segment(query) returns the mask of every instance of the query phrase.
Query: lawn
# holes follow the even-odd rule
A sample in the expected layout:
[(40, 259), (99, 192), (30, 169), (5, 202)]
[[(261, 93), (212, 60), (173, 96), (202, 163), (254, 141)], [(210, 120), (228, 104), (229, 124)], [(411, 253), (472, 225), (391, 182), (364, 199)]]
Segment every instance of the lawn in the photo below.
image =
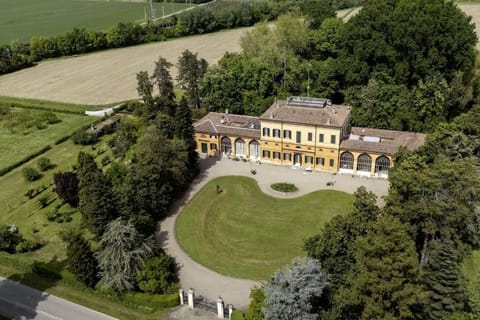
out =
[[(3, 150), (0, 154), (0, 170), (18, 162), (23, 159), (32, 154), (39, 151), (46, 146), (54, 144), (58, 139), (71, 134), (76, 130), (96, 120), (95, 118), (79, 115), (56, 113), (61, 122), (54, 124), (50, 124), (46, 129), (38, 129), (34, 127), (26, 129), (15, 128), (13, 133), (6, 128), (4, 121), (0, 121), (0, 150)], [(34, 113), (39, 113), (44, 111), (32, 111)]]
[[(302, 249), (304, 240), (320, 231), (322, 226), (334, 216), (349, 212), (352, 208), (354, 197), (346, 193), (329, 190), (318, 191), (296, 199), (280, 199), (271, 197), (263, 193), (252, 178), (229, 176), (215, 179), (207, 184), (192, 200), (185, 208), (178, 218), (176, 224), (176, 236), (183, 249), (195, 260), (213, 270), (229, 276), (251, 279), (268, 279), (274, 271), (288, 264), (294, 256), (304, 255)], [(221, 187), (222, 192), (217, 194), (216, 185)]]
[[(7, 43), (14, 40), (29, 41), (32, 36), (52, 36), (64, 33), (76, 27), (91, 30), (105, 30), (115, 25), (119, 22), (140, 22), (145, 20), (145, 7), (150, 16), (149, 4), (142, 2), (95, 0), (20, 0), (0, 0), (0, 43)], [(153, 2), (158, 16), (162, 16), (163, 10), (166, 15), (191, 6), (187, 4), (163, 3)]]

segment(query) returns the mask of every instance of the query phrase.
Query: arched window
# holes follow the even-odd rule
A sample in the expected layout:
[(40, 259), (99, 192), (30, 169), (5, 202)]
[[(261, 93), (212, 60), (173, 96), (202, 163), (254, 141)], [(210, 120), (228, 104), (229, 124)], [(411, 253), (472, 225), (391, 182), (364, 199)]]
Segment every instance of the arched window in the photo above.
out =
[(357, 170), (358, 171), (370, 172), (371, 170), (371, 165), (372, 161), (370, 156), (366, 154), (363, 154), (358, 157)]
[(238, 156), (245, 156), (246, 154), (246, 149), (244, 140), (240, 138), (238, 138), (235, 142), (235, 154)]
[(349, 152), (345, 152), (341, 154), (340, 159), (340, 169), (347, 169), (352, 170), (353, 168), (354, 159), (353, 155)]
[(223, 137), (221, 140), (221, 149), (222, 153), (227, 154), (231, 153), (231, 140), (227, 137)]
[(378, 174), (388, 174), (388, 171), (390, 167), (390, 162), (389, 158), (385, 156), (382, 156), (376, 159), (375, 168), (375, 173)]
[(255, 159), (259, 158), (260, 156), (260, 144), (256, 141), (254, 140), (250, 142), (249, 147), (249, 152), (250, 158)]

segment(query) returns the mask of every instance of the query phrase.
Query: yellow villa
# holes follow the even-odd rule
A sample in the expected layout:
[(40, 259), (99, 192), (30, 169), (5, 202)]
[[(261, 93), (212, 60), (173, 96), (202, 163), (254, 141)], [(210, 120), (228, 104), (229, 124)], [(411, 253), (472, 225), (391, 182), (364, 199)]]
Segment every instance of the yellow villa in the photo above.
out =
[(311, 170), (317, 170), (378, 177), (387, 177), (389, 168), (393, 167), (393, 157), (401, 145), (411, 150), (416, 149), (424, 143), (425, 135), (418, 133), (356, 127), (351, 127), (350, 122), (351, 107), (347, 105), (335, 105), (326, 99), (299, 97), (290, 97), (286, 100), (275, 101), (272, 106), (259, 117), (255, 117), (223, 113), (211, 112), (194, 124), (198, 154), (206, 156), (227, 156)]

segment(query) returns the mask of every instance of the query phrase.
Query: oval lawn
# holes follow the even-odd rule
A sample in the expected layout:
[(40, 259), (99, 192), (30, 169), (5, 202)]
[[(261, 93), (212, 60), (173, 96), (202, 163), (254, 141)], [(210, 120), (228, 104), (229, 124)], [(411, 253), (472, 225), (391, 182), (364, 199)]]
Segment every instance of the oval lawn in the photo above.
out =
[(303, 241), (319, 232), (324, 224), (336, 215), (348, 213), (352, 208), (354, 199), (352, 195), (334, 190), (320, 190), (295, 199), (278, 199), (264, 194), (253, 179), (239, 176), (227, 176), (213, 179), (199, 191), (181, 213), (176, 222), (176, 237), (182, 247), (193, 259), (212, 270), (233, 277), (259, 280), (269, 279), (276, 270), (288, 264), (293, 257), (303, 255)]

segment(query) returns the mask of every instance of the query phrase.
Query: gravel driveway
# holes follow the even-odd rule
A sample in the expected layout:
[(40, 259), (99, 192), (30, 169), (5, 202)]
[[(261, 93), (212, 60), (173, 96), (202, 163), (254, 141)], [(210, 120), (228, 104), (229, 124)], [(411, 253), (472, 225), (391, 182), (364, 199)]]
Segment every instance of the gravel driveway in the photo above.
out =
[[(157, 236), (163, 248), (175, 258), (180, 267), (180, 278), (181, 286), (185, 289), (194, 288), (196, 293), (214, 300), (221, 296), (227, 304), (232, 304), (238, 309), (245, 309), (249, 303), (249, 294), (252, 287), (262, 285), (255, 281), (228, 277), (208, 269), (193, 260), (181, 248), (175, 238), (175, 220), (185, 204), (209, 181), (219, 176), (234, 175), (249, 176), (257, 181), (262, 191), (272, 196), (284, 198), (297, 197), (320, 189), (330, 189), (353, 193), (358, 187), (363, 186), (372, 191), (380, 197), (387, 194), (388, 184), (387, 180), (361, 178), (348, 175), (334, 175), (322, 172), (305, 172), (304, 170), (267, 164), (247, 163), (217, 158), (208, 158), (200, 161), (201, 173), (188, 190), (172, 207), (170, 215), (160, 223), (160, 228)], [(269, 186), (276, 182), (287, 182), (294, 183), (300, 190), (294, 194), (285, 194), (274, 191)], [(327, 181), (335, 181), (333, 186), (326, 186)], [(252, 168), (257, 170), (257, 174), (253, 175), (249, 172)]]

